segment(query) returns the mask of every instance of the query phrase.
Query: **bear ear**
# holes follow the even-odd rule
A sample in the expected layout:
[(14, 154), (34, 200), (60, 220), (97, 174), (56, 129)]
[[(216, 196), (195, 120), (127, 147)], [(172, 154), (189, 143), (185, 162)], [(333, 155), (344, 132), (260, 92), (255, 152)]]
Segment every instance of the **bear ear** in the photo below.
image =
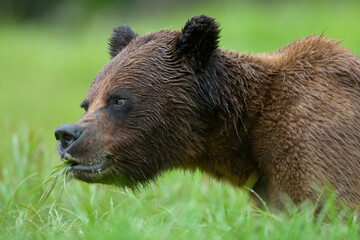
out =
[(179, 54), (186, 57), (196, 69), (202, 69), (207, 63), (209, 59), (214, 52), (218, 48), (219, 36), (220, 31), (219, 26), (215, 21), (215, 19), (204, 15), (200, 16), (194, 17), (187, 22), (182, 30), (177, 40), (177, 49)]
[(109, 40), (109, 53), (113, 59), (113, 57), (114, 57), (125, 47), (134, 39), (138, 36), (134, 33), (130, 27), (126, 25), (123, 25), (119, 27), (114, 29), (112, 37)]

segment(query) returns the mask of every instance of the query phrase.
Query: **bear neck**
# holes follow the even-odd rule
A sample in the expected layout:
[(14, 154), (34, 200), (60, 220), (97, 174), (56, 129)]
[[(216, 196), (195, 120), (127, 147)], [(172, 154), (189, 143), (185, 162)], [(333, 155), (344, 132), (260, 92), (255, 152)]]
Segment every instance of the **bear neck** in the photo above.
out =
[(256, 56), (225, 51), (221, 51), (220, 56), (223, 61), (223, 65), (222, 70), (217, 73), (218, 90), (217, 95), (217, 105), (220, 109), (217, 117), (212, 124), (212, 129), (207, 137), (207, 146), (205, 146), (205, 153), (200, 159), (198, 168), (207, 173), (220, 180), (226, 180), (235, 185), (242, 186), (252, 177), (256, 180), (260, 174), (259, 167), (252, 157), (251, 148), (251, 132), (261, 114), (264, 100), (271, 85), (274, 74), (270, 66), (260, 58)]
[(226, 74), (218, 77), (219, 85), (218, 92), (219, 90), (219, 105), (223, 113), (223, 117), (225, 121), (232, 121), (237, 129), (244, 128), (246, 132), (251, 126), (251, 124), (262, 111), (264, 101), (271, 86), (275, 75), (271, 62), (264, 61), (265, 58), (257, 55), (240, 54), (235, 52), (224, 51), (221, 53), (224, 64), (224, 70)]

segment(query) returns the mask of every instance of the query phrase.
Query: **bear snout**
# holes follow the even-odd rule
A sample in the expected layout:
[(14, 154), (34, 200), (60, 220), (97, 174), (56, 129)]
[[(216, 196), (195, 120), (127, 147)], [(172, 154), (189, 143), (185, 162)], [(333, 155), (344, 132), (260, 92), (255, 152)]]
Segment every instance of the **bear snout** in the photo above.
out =
[(55, 130), (55, 137), (59, 142), (59, 149), (58, 149), (60, 154), (66, 149), (72, 145), (80, 136), (82, 132), (82, 130), (77, 126), (73, 124), (74, 125), (62, 125)]

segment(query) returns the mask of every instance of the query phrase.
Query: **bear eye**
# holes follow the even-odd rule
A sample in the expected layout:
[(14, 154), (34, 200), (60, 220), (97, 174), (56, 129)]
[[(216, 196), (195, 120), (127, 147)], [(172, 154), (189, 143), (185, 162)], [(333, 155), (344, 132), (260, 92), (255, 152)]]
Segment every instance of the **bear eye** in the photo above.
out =
[(117, 105), (124, 105), (126, 101), (123, 99), (118, 99), (116, 102)]

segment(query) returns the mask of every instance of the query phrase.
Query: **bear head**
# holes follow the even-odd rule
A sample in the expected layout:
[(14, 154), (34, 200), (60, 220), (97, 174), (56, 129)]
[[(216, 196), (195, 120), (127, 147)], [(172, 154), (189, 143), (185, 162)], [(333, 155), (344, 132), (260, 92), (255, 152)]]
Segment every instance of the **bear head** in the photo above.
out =
[(62, 125), (55, 131), (60, 157), (71, 164), (68, 171), (77, 179), (92, 183), (102, 183), (135, 188), (139, 183), (145, 184), (166, 170), (176, 168), (187, 168), (196, 167), (196, 162), (203, 157), (207, 138), (214, 128), (219, 109), (218, 102), (218, 77), (222, 74), (224, 66), (218, 47), (219, 27), (212, 17), (198, 16), (189, 20), (181, 31), (161, 31), (138, 37), (127, 25), (116, 28), (109, 42), (112, 59), (95, 78), (81, 107), (85, 109), (85, 113), (74, 125)]

